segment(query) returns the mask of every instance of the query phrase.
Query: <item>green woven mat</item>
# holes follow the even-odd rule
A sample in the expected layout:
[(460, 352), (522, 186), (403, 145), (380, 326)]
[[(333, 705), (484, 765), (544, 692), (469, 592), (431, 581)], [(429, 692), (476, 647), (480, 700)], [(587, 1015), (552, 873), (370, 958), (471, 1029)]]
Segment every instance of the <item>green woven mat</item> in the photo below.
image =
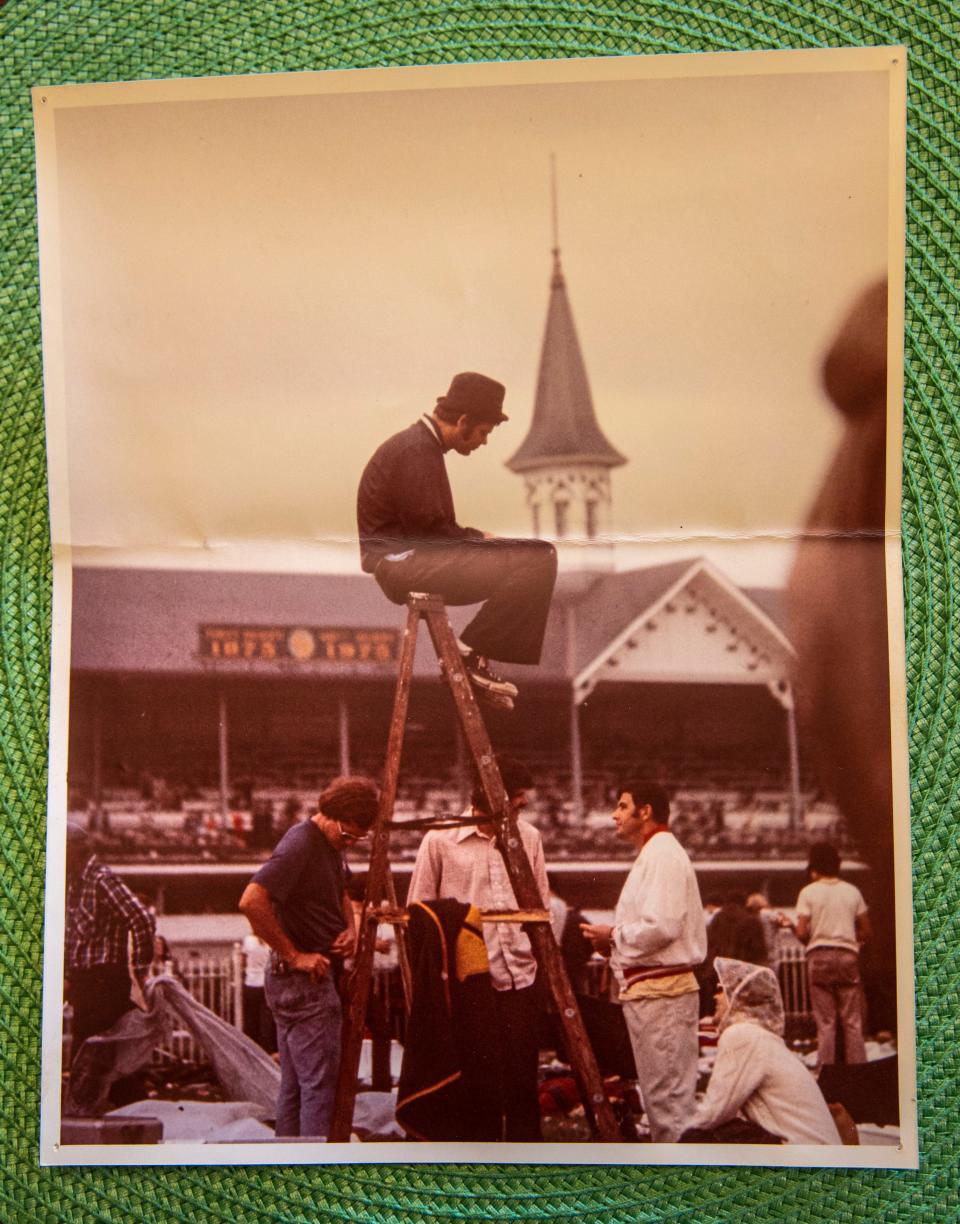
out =
[[(725, 1222), (960, 1219), (957, 1170), (958, 974), (954, 961), (960, 855), (951, 814), (960, 768), (958, 700), (957, 559), (950, 538), (960, 528), (958, 392), (958, 84), (960, 12), (955, 4), (758, 0), (667, 0), (663, 3), (553, 0), (536, 3), (314, 3), (165, 0), (10, 0), (0, 13), (4, 45), (2, 144), (4, 191), (2, 262), (2, 425), (0, 529), (2, 876), (0, 883), (0, 1124), (3, 1138), (0, 1221), (259, 1221), (483, 1219)], [(922, 1165), (920, 1172), (407, 1166), (335, 1169), (38, 1170), (37, 1151), (45, 763), (47, 726), (50, 574), (42, 404), (33, 147), (29, 87), (36, 84), (460, 61), (897, 43), (910, 48), (904, 532), (918, 986), (919, 1083)]]

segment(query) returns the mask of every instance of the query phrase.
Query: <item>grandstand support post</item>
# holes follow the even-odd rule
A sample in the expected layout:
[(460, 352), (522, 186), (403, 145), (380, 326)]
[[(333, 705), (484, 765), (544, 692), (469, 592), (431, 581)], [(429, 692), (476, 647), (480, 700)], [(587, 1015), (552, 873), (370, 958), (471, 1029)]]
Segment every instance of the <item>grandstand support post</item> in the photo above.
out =
[(101, 677), (97, 677), (94, 682), (93, 744), (92, 749), (91, 808), (90, 827), (97, 832), (105, 832), (103, 815), (102, 794), (103, 725), (103, 698)]
[(222, 825), (226, 828), (229, 818), (229, 788), (228, 719), (228, 706), (225, 692), (222, 688), (218, 694), (218, 740), (220, 808)]
[(349, 705), (345, 694), (341, 693), (338, 699), (338, 727), (339, 749), (339, 771), (342, 776), (347, 776), (351, 773), (350, 746), (350, 716)]
[[(419, 611), (411, 602), (401, 647), (397, 681), (377, 816), (374, 824), (364, 903), (361, 913), (353, 972), (350, 976), (343, 1016), (340, 1064), (328, 1142), (349, 1142), (357, 1089), (357, 1078), (372, 978), (377, 925), (374, 912), (385, 900), (397, 906), (388, 859), (389, 826), (394, 810), (420, 617)], [(397, 938), (406, 995), (409, 970), (405, 963), (406, 951), (402, 930), (397, 928)]]
[(571, 784), (574, 815), (577, 823), (581, 823), (584, 815), (582, 758), (579, 713), (579, 707), (574, 694), (571, 690), (570, 699), (570, 737), (571, 759)]
[(568, 605), (565, 615), (566, 641), (566, 670), (571, 679), (570, 698), (570, 749), (571, 787), (574, 818), (578, 824), (582, 821), (584, 813), (583, 792), (582, 747), (579, 716), (579, 708), (573, 683), (573, 679), (576, 673), (576, 612), (574, 607)]
[(784, 702), (786, 718), (789, 753), (790, 777), (791, 828), (794, 833), (800, 833), (802, 821), (798, 740), (795, 706), (792, 689), (787, 692), (787, 698)]
[[(493, 749), (469, 681), (442, 599), (436, 595), (411, 596), (408, 601), (412, 610), (419, 607), (426, 618), (430, 636), (452, 694), (464, 735), (478, 772), (496, 832), (497, 842), (517, 903), (521, 910), (541, 910), (546, 900), (541, 897), (530, 863), (522, 844), (515, 814), (511, 811)], [(615, 1143), (623, 1138), (607, 1095), (551, 925), (535, 922), (524, 927), (555, 1004), (563, 1030), (567, 1053), (586, 1112), (597, 1140)]]
[(235, 942), (232, 949), (231, 964), (231, 984), (233, 999), (233, 1020), (234, 1026), (242, 1031), (244, 1027), (244, 994), (243, 990), (245, 975), (245, 956), (241, 942)]

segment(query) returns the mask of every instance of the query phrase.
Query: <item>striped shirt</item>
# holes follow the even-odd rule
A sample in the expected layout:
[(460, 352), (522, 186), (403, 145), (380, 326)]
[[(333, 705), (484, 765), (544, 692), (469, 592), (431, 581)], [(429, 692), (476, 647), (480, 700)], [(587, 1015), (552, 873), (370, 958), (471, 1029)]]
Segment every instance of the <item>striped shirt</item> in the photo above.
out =
[[(68, 886), (65, 947), (67, 971), (102, 966), (126, 967), (131, 960), (134, 967), (147, 967), (152, 961), (155, 920), (146, 908), (112, 870), (92, 855), (85, 865), (78, 879)], [(128, 956), (128, 937), (132, 937), (132, 956)]]

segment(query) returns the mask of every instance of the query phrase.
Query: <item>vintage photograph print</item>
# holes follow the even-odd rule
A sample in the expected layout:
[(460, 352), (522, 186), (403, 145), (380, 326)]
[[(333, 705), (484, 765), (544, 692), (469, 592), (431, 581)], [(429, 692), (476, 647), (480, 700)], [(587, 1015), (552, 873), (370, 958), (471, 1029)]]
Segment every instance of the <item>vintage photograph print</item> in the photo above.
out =
[(492, 1161), (916, 1167), (917, 1157), (906, 722), (900, 536), (906, 62), (898, 47), (488, 64), (35, 89), (43, 334), (54, 578), (41, 1149), (45, 1164)]

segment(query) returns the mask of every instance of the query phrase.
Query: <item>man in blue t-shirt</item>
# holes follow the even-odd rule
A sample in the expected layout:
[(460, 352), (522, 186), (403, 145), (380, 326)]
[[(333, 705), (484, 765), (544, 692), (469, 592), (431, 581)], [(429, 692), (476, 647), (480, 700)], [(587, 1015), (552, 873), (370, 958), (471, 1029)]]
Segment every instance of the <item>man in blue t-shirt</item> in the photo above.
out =
[(240, 898), (240, 907), (255, 933), (273, 949), (265, 977), (265, 996), (276, 1021), (281, 1074), (276, 1123), (277, 1137), (323, 1137), (327, 1134), (334, 1098), (340, 1057), (341, 1005), (331, 971), (331, 960), (351, 954), (355, 941), (355, 924), (346, 886), (345, 847), (366, 838), (377, 814), (378, 792), (374, 783), (365, 778), (338, 778), (319, 795), (318, 810), (310, 819), (292, 827), (277, 844), (270, 859), (258, 870)]

